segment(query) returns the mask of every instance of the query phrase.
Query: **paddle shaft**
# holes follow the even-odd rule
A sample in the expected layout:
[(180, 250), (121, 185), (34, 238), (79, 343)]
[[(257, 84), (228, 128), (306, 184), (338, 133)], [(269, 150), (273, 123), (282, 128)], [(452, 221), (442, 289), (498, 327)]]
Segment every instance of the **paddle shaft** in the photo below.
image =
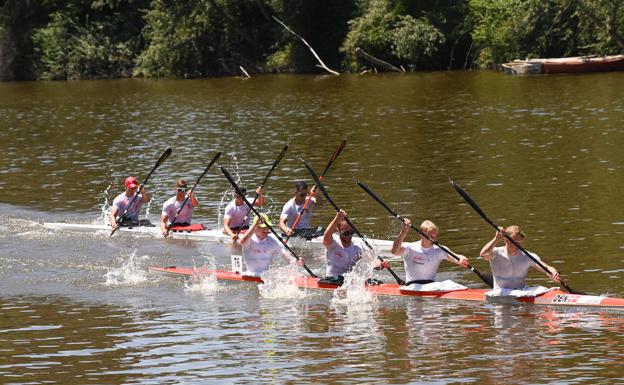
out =
[(182, 210), (188, 202), (190, 198), (190, 194), (193, 192), (200, 181), (206, 174), (211, 167), (222, 154), (223, 153), (219, 151), (213, 158), (209, 163), (203, 172), (196, 180), (179, 209), (177, 211), (175, 216), (172, 220), (167, 227), (166, 235), (168, 235), (172, 226), (175, 222), (179, 215)]
[[(383, 207), (393, 216), (400, 220), (404, 224), (406, 219), (401, 216), (393, 210), (376, 194), (365, 184), (357, 180), (357, 184), (363, 189), (376, 201)], [(431, 242), (436, 245), (449, 255), (455, 259), (455, 260), (460, 261), (459, 257), (449, 249), (446, 246), (442, 245), (435, 240), (430, 237), (427, 233), (423, 232), (412, 223), (411, 222), (410, 227), (420, 235)], [(474, 273), (484, 282), (490, 287), (493, 287), (493, 283), (491, 278), (484, 275), (479, 271), (475, 268), (469, 264), (465, 267), (470, 270)]]
[[(467, 192), (452, 180), (450, 182), (454, 188), (465, 201), (487, 222), (499, 232), (502, 228), (489, 219), (485, 213), (474, 200), (469, 196)], [(523, 247), (504, 232), (502, 232), (503, 236), (541, 268), (542, 270), (548, 274), (551, 279), (553, 274), (541, 261), (536, 258)], [(573, 289), (566, 284), (560, 276), (560, 284), (569, 292), (573, 294), (584, 294)]]
[[(329, 195), (327, 191), (322, 183), (314, 171), (305, 160), (302, 160), (305, 166), (308, 170), (314, 179), (316, 184), (321, 190), (323, 194), (327, 200), (335, 209), (338, 213), (340, 209), (332, 199)], [(346, 215), (345, 220), (353, 230), (362, 240), (371, 251), (374, 251), (373, 247), (370, 244), (364, 237), (362, 234), (350, 220)], [(392, 269), (393, 268), (388, 267), (387, 269), (390, 273), (400, 285), (404, 285), (405, 281), (400, 278)], [(383, 262), (383, 259), (380, 255), (376, 257)]]
[[(272, 226), (265, 222), (265, 224), (267, 227), (273, 234), (291, 254), (296, 260), (300, 260), (300, 258), (284, 241), (277, 233)], [(223, 167), (220, 168), (222, 172), (228, 180), (235, 190), (238, 195), (242, 197), (242, 192), (227, 170)], [(250, 202), (245, 199), (244, 200), (251, 211), (253, 211), (258, 218), (262, 218), (260, 214), (253, 206)], [(318, 278), (319, 277), (315, 274), (304, 264), (303, 266), (310, 276), (314, 278)]]
[[(273, 163), (273, 165), (269, 171), (260, 185), (261, 190), (264, 186), (275, 169), (286, 153), (286, 150), (288, 150), (288, 145), (286, 145), (282, 150)], [(252, 207), (256, 202), (257, 201), (260, 194), (256, 194), (255, 198), (251, 203)], [(247, 211), (247, 215), (245, 215), (245, 220), (243, 220), (243, 222), (246, 220), (248, 215), (249, 215), (249, 211)]]
[[(116, 218), (116, 224), (119, 225), (121, 219), (125, 216), (127, 212), (132, 206), (134, 202), (151, 176), (160, 165), (170, 156), (172, 152), (172, 148), (167, 148), (160, 157), (150, 171), (146, 177), (140, 185), (137, 191), (130, 201), (128, 205), (122, 214), (122, 215)], [(115, 233), (119, 226), (117, 226), (111, 231), (110, 238)]]
[[(316, 189), (317, 188), (313, 187), (311, 193), (307, 198), (301, 210), (298, 214), (291, 228), (292, 231), (294, 232), (302, 218), (302, 216), (306, 209), (309, 204), (316, 193)], [(319, 180), (323, 180), (325, 175), (338, 156), (346, 145), (346, 140), (343, 140), (337, 148), (323, 171), (323, 172), (319, 178)], [(285, 241), (286, 243), (290, 239), (291, 235), (287, 235)]]

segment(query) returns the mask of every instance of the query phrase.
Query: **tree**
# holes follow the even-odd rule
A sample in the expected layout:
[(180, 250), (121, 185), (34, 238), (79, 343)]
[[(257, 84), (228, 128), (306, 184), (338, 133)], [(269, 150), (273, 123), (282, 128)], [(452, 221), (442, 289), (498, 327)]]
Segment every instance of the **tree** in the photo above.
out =
[(435, 54), (441, 45), (445, 42), (445, 38), (438, 28), (437, 29), (425, 15), (417, 18), (405, 13), (405, 5), (391, 0), (370, 0), (360, 2), (360, 15), (349, 22), (349, 31), (341, 49), (346, 55), (347, 67), (356, 71), (362, 64), (356, 53), (357, 48), (361, 48), (373, 56), (392, 62), (404, 63), (413, 68), (423, 64)]

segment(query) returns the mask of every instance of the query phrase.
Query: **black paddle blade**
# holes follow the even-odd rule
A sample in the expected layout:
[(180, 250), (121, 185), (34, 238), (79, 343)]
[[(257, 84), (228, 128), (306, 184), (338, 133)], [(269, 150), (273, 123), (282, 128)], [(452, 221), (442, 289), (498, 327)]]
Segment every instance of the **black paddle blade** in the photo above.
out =
[(215, 155), (211, 160), (205, 169), (203, 173), (199, 176), (194, 185), (192, 189), (194, 190), (197, 185), (199, 184), (200, 180), (204, 177), (215, 162), (221, 157), (222, 153), (221, 151), (220, 151), (215, 154)]
[(315, 185), (320, 188), (329, 203), (333, 206), (336, 211), (340, 211), (340, 209), (331, 198), (325, 188), (320, 179), (316, 173), (312, 168), (305, 160), (301, 159), (301, 160), (315, 182)]
[(172, 148), (167, 148), (161, 156), (157, 162), (155, 166), (156, 167), (160, 166), (172, 153)]
[[(288, 148), (288, 145), (285, 145), (280, 153), (274, 162), (272, 166), (268, 172), (260, 186), (262, 188), (264, 187), (268, 180), (270, 176), (281, 160), (285, 154)], [(254, 200), (254, 205), (255, 203), (255, 198)], [(257, 200), (257, 195), (256, 198)]]
[(485, 213), (476, 202), (470, 197), (466, 191), (457, 184), (451, 179), (449, 178), (450, 183), (453, 187), (464, 200), (484, 219), (494, 227), (498, 229), (499, 227), (491, 221)]
[(567, 291), (572, 294), (583, 295), (588, 295), (588, 293), (580, 291), (573, 289), (569, 286), (568, 286), (561, 278), (560, 283), (566, 290)]
[(282, 150), (280, 154), (279, 154), (274, 163), (274, 167), (280, 162), (288, 149), (288, 145), (285, 145)]
[(473, 267), (469, 267), (470, 270), (474, 272), (477, 276), (491, 288), (493, 288), (494, 287), (492, 274), (488, 273), (483, 273), (477, 270), (477, 269)]
[(359, 181), (355, 182), (366, 192), (376, 201), (383, 207), (393, 216), (400, 219), (403, 222), (403, 218), (401, 217), (393, 210), (376, 194), (365, 184)]

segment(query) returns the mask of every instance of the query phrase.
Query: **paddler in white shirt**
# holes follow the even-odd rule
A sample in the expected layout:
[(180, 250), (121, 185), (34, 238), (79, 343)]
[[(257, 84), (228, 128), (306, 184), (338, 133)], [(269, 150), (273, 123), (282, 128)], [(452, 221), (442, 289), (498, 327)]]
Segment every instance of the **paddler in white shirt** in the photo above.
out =
[[(326, 271), (325, 276), (321, 281), (341, 285), (343, 281), (343, 275), (351, 270), (362, 257), (364, 254), (365, 247), (360, 240), (353, 241), (354, 230), (345, 219), (348, 214), (343, 210), (339, 210), (324, 232), (323, 243), (325, 247)], [(389, 262), (375, 259), (374, 265), (377, 270), (382, 267), (389, 268)]]
[[(134, 226), (146, 224), (149, 224), (149, 220), (139, 221), (140, 210), (143, 204), (149, 203), (152, 195), (144, 188), (142, 188), (141, 192), (135, 199), (134, 197), (139, 187), (139, 184), (135, 177), (129, 175), (125, 180), (125, 191), (117, 196), (113, 201), (109, 215), (109, 221), (113, 230), (119, 226)], [(117, 223), (117, 217), (123, 215), (118, 225)]]
[[(269, 234), (270, 230), (266, 225), (273, 226), (265, 214), (261, 218), (255, 217), (252, 227), (248, 230), (240, 240), (240, 243), (242, 247), (243, 257), (247, 269), (243, 275), (260, 276), (270, 268), (273, 258), (279, 255), (285, 259), (290, 260), (288, 253), (280, 241), (273, 236)], [(299, 265), (303, 265), (303, 260), (300, 258)]]
[[(414, 284), (423, 285), (435, 282), (435, 278), (439, 268), (441, 261), (446, 260), (464, 267), (469, 266), (469, 261), (465, 256), (457, 254), (459, 261), (448, 254), (430, 240), (420, 235), (420, 240), (412, 243), (404, 243), (412, 222), (406, 218), (397, 238), (394, 242), (391, 251), (393, 255), (402, 256), (404, 263), (404, 267), (406, 274), (406, 286)], [(421, 232), (428, 235), (431, 239), (437, 242), (439, 231), (439, 227), (429, 220), (425, 220), (421, 224), (419, 228)]]
[[(494, 290), (499, 289), (517, 289), (522, 290), (526, 288), (525, 279), (531, 266), (538, 270), (543, 272), (555, 281), (560, 283), (560, 276), (556, 269), (542, 261), (537, 254), (531, 253), (534, 258), (542, 263), (545, 267), (551, 271), (552, 276), (546, 272), (504, 236), (503, 233), (510, 237), (517, 243), (521, 245), (525, 238), (525, 236), (520, 227), (514, 225), (502, 229), (496, 232), (495, 237), (484, 246), (480, 254), (484, 259), (490, 262), (494, 283)], [(504, 241), (504, 246), (500, 247), (494, 247), (502, 238)]]
[[(305, 210), (303, 208), (309, 196), (307, 184), (303, 181), (296, 181), (294, 195), (284, 206), (280, 215), (279, 226), (283, 234), (289, 237), (302, 237), (308, 239), (315, 238), (323, 234), (323, 228), (310, 228), (311, 222), (312, 212), (321, 205), (321, 197), (316, 193), (311, 199)], [(294, 230), (296, 220), (301, 212), (301, 217)]]
[[(167, 200), (163, 205), (161, 216), (160, 225), (163, 236), (167, 236), (169, 226), (188, 226), (191, 224), (193, 209), (198, 206), (198, 201), (193, 192), (188, 188), (186, 180), (181, 179), (176, 180), (175, 192), (175, 196)], [(188, 192), (188, 201), (184, 204), (187, 197), (187, 190)], [(174, 219), (176, 223), (171, 223)], [(183, 203), (184, 206), (180, 212)]]
[[(243, 196), (240, 196), (234, 191), (234, 199), (228, 203), (224, 211), (223, 229), (224, 233), (230, 236), (233, 242), (236, 242), (239, 238), (239, 234), (241, 231), (249, 229), (249, 225), (251, 218), (250, 209), (243, 199), (247, 199), (249, 203), (253, 202), (253, 198), (246, 198), (246, 188), (239, 188)], [(265, 199), (263, 191), (261, 187), (259, 187), (255, 190), (258, 197), (255, 202), (254, 206), (261, 207), (265, 204)]]

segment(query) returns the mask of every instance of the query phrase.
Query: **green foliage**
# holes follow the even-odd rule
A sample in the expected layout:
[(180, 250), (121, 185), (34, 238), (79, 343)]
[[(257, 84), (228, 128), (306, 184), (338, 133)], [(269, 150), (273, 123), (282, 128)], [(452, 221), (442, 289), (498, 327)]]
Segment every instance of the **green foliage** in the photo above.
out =
[(417, 19), (410, 15), (399, 13), (406, 8), (402, 6), (395, 6), (391, 0), (371, 0), (361, 3), (362, 15), (349, 22), (350, 29), (341, 49), (346, 53), (348, 68), (356, 71), (362, 64), (356, 54), (356, 48), (360, 48), (374, 56), (391, 62), (402, 61), (411, 66), (415, 66), (434, 55), (439, 47), (446, 40), (441, 32), (424, 17)]
[(474, 24), (472, 36), (474, 42), (480, 50), (476, 63), (483, 68), (491, 67), (498, 63), (504, 62), (517, 57), (521, 54), (519, 44), (519, 34), (523, 34), (527, 26), (522, 21), (526, 12), (527, 2), (522, 0), (470, 0), (470, 7)]
[(266, 54), (274, 40), (272, 33), (273, 24), (262, 12), (262, 5), (252, 0), (193, 0), (181, 2), (175, 1), (156, 0), (152, 2), (151, 9), (145, 14), (146, 26), (142, 33), (148, 44), (137, 60), (137, 70), (148, 76), (173, 76), (188, 77), (237, 73), (239, 65), (255, 68), (265, 60)]
[(68, 13), (55, 12), (46, 27), (35, 29), (32, 36), (37, 60), (37, 73), (41, 79), (65, 79), (98, 78), (113, 76), (121, 76), (122, 71), (132, 69), (133, 50), (132, 42), (113, 41), (110, 35), (111, 24), (98, 21), (82, 25), (78, 24), (77, 18)]
[(474, 25), (471, 36), (478, 50), (477, 65), (483, 68), (492, 68), (498, 64), (518, 58), (549, 57), (562, 57), (597, 54), (615, 54), (621, 52), (624, 46), (619, 46), (608, 32), (608, 24), (610, 16), (616, 14), (613, 26), (621, 29), (624, 21), (624, 0), (605, 1), (557, 0), (470, 0), (471, 15)]
[(421, 57), (425, 58), (433, 56), (440, 44), (444, 43), (444, 37), (441, 32), (426, 20), (417, 20), (409, 16), (403, 15), (398, 18), (396, 26), (391, 32), (392, 53), (398, 58), (413, 63), (418, 63)]
[(282, 71), (319, 72), (316, 59), (304, 44), (271, 18), (275, 15), (310, 44), (328, 66), (356, 71), (371, 64), (355, 55), (358, 47), (372, 55), (395, 65), (416, 69), (439, 69), (473, 67), (492, 68), (509, 60), (528, 57), (561, 57), (591, 54), (618, 54), (624, 49), (624, 0), (229, 0), (5, 0), (0, 3), (0, 79), (74, 79), (124, 76), (129, 75), (192, 77), (239, 73), (241, 65), (251, 72)]
[(267, 70), (273, 72), (280, 72), (284, 71), (288, 69), (290, 65), (290, 59), (292, 55), (293, 45), (292, 43), (288, 44), (281, 49), (268, 56), (265, 65)]

